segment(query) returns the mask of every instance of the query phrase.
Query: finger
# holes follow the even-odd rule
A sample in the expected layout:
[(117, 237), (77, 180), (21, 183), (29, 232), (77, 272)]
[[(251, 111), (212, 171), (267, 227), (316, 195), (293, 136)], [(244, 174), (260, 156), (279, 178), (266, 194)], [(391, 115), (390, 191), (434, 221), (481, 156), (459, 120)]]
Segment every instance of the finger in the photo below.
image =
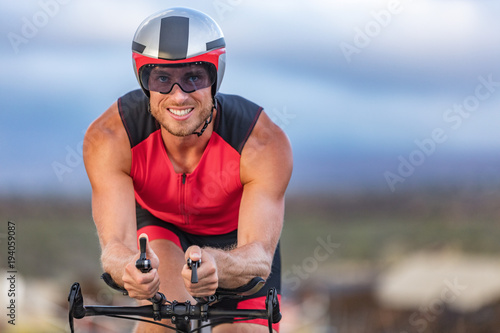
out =
[(158, 291), (160, 286), (160, 282), (158, 274), (156, 268), (147, 273), (140, 273), (135, 269), (131, 269), (123, 278), (124, 283), (124, 287), (128, 292), (130, 297), (140, 299), (146, 299), (152, 297)]
[(189, 258), (193, 261), (199, 261), (201, 258), (201, 249), (199, 246), (193, 245), (186, 250), (185, 256), (185, 260), (189, 259)]
[(150, 285), (138, 287), (131, 285), (129, 285), (127, 290), (130, 297), (141, 300), (144, 299), (148, 299), (152, 297), (156, 294), (159, 289), (159, 285), (154, 285), (152, 284)]
[(216, 282), (208, 284), (204, 284), (203, 286), (199, 286), (191, 284), (191, 285), (186, 287), (186, 288), (191, 295), (195, 297), (202, 296), (209, 296), (215, 294), (216, 291), (218, 286), (217, 282)]

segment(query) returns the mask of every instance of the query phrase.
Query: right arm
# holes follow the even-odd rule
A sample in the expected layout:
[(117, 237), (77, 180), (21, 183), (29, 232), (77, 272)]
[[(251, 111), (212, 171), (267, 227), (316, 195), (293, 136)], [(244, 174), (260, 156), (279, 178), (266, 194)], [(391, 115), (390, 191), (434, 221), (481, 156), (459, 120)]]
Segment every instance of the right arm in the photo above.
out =
[(131, 157), (131, 150), (127, 135), (120, 118), (116, 102), (110, 108), (91, 124), (85, 136), (83, 148), (83, 155), (86, 169), (92, 188), (92, 213), (97, 230), (102, 251), (101, 260), (104, 271), (110, 274), (116, 283), (124, 287), (131, 297), (141, 299), (151, 297), (159, 289), (159, 279), (157, 271), (159, 262), (148, 246), (148, 254), (154, 269), (145, 275), (135, 268), (135, 261), (138, 257), (134, 190), (132, 178), (130, 177)]

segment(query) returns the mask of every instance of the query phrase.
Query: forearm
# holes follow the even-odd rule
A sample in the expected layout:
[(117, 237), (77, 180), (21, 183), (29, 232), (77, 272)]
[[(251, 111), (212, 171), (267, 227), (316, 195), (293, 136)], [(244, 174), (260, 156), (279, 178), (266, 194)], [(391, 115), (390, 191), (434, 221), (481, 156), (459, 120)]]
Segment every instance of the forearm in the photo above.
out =
[(124, 274), (124, 270), (127, 264), (130, 263), (137, 254), (137, 252), (122, 243), (115, 242), (106, 244), (102, 249), (101, 260), (102, 266), (104, 271), (111, 275), (113, 279), (118, 285), (123, 286), (124, 283), (122, 278)]
[(267, 279), (271, 271), (272, 261), (274, 256), (274, 252), (266, 251), (264, 246), (260, 243), (254, 242), (229, 250), (225, 250), (210, 248), (204, 248), (204, 250), (210, 253), (215, 259), (217, 266), (217, 272), (219, 283), (219, 287), (228, 288), (236, 288), (245, 284), (255, 277), (260, 277)]

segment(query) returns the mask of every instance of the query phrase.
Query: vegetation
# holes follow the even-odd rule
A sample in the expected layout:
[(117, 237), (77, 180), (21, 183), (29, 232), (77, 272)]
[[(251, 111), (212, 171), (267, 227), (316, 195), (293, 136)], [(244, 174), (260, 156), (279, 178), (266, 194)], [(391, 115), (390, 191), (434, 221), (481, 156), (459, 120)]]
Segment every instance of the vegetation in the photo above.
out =
[[(334, 255), (335, 260), (374, 261), (396, 258), (413, 251), (443, 247), (451, 247), (462, 252), (492, 254), (500, 252), (500, 209), (498, 205), (500, 195), (496, 193), (426, 191), (384, 196), (373, 194), (342, 196), (333, 194), (318, 196), (288, 198), (282, 242), (284, 268), (312, 254), (318, 243), (318, 238), (329, 239), (340, 246)], [(77, 278), (99, 276), (100, 272), (98, 239), (92, 219), (89, 199), (71, 201), (58, 198), (2, 198), (0, 202), (0, 219), (5, 222), (11, 220), (16, 222), (18, 243), (18, 270), (28, 276), (54, 278), (68, 281)]]

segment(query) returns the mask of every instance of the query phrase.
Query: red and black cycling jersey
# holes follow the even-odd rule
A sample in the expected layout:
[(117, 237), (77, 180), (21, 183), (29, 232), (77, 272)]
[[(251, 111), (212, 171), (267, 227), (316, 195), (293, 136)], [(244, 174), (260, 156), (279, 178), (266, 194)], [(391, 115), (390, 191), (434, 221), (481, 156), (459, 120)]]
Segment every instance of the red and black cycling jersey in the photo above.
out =
[(149, 111), (149, 100), (141, 90), (134, 90), (118, 99), (119, 112), (130, 142), (132, 153), (131, 176), (133, 180), (136, 201), (143, 208), (159, 219), (176, 226), (183, 231), (197, 235), (217, 235), (229, 233), (237, 229), (239, 209), (243, 188), (240, 178), (240, 156), (245, 144), (253, 129), (262, 111), (261, 107), (239, 96), (223, 94), (216, 94), (217, 113), (214, 122), (214, 129), (203, 155), (194, 171), (188, 174), (179, 174), (175, 172), (162, 140), (160, 126)]
[[(206, 246), (225, 249), (237, 245), (237, 232), (239, 209), (243, 188), (239, 174), (241, 153), (263, 109), (251, 102), (238, 96), (221, 94), (216, 94), (217, 112), (214, 122), (214, 130), (200, 162), (191, 174), (179, 174), (175, 173), (162, 140), (159, 125), (148, 111), (148, 99), (140, 89), (125, 95), (118, 100), (119, 112), (128, 135), (132, 149), (132, 160), (131, 171), (137, 204), (136, 211), (138, 235), (145, 231), (151, 239), (167, 239), (176, 244), (184, 251), (191, 245)], [(257, 293), (238, 300), (223, 300), (215, 306), (226, 309), (264, 308), (266, 293), (269, 288), (274, 287), (280, 292), (281, 286), (281, 267), (279, 243), (274, 256), (270, 275), (264, 287)], [(249, 322), (253, 323), (268, 324), (264, 320), (258, 319)], [(279, 330), (279, 324), (272, 324), (275, 330)]]

